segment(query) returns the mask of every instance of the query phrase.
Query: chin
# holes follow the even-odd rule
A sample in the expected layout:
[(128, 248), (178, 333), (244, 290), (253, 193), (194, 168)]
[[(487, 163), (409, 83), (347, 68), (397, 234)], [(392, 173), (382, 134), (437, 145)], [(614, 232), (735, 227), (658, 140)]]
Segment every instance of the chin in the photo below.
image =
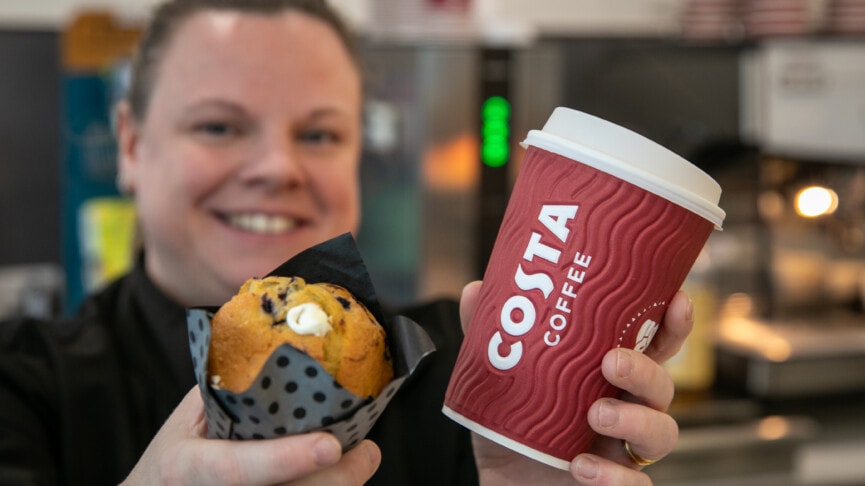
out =
[(231, 281), (237, 283), (235, 290), (244, 282), (248, 279), (254, 277), (263, 277), (290, 258), (292, 255), (286, 256), (276, 256), (268, 258), (260, 256), (251, 261), (239, 261), (235, 271), (231, 272)]

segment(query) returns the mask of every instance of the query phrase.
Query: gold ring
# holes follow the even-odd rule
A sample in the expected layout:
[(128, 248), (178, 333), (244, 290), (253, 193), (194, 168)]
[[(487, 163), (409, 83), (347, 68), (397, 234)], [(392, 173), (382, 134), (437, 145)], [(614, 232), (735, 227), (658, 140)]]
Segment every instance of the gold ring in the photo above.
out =
[(630, 445), (627, 441), (623, 441), (624, 443), (624, 448), (627, 454), (630, 458), (637, 466), (644, 467), (654, 464), (656, 460), (647, 459), (635, 453), (632, 449)]

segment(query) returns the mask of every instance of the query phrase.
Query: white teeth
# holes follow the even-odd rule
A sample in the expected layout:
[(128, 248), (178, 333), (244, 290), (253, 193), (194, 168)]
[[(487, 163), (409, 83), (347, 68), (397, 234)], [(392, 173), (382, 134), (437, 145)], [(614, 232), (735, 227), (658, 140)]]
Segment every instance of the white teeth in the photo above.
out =
[(227, 216), (227, 222), (231, 225), (245, 231), (264, 234), (276, 234), (285, 232), (293, 229), (296, 225), (295, 220), (287, 217), (271, 215), (267, 215), (262, 213), (244, 213)]

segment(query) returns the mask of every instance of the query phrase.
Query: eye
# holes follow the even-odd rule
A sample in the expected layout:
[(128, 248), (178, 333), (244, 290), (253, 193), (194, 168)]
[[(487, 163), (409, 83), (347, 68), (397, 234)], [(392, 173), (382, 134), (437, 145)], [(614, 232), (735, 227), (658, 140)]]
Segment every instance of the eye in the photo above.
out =
[(341, 138), (338, 133), (332, 130), (322, 129), (309, 129), (300, 133), (298, 138), (303, 142), (315, 145), (335, 144), (339, 142)]
[(239, 131), (228, 123), (218, 122), (206, 122), (198, 124), (194, 130), (202, 134), (216, 137), (220, 137), (236, 133)]

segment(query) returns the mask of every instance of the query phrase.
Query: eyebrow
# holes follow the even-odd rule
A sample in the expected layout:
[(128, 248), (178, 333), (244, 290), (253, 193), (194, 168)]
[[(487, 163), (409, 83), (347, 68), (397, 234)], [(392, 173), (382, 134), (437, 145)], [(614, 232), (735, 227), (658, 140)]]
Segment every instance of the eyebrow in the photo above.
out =
[[(235, 116), (242, 116), (247, 117), (251, 116), (249, 111), (241, 104), (228, 100), (217, 98), (205, 98), (188, 105), (183, 109), (184, 113), (183, 118), (196, 116), (201, 111), (214, 109), (219, 110), (225, 110)], [(304, 114), (302, 119), (306, 122), (314, 122), (330, 118), (338, 118), (350, 117), (349, 112), (335, 105), (329, 105), (316, 108), (309, 112)]]
[(184, 111), (188, 112), (198, 110), (215, 108), (228, 110), (240, 114), (246, 114), (247, 112), (241, 105), (233, 102), (219, 99), (214, 99), (204, 99), (187, 106)]
[(307, 115), (307, 119), (314, 121), (322, 118), (326, 118), (332, 116), (342, 116), (346, 114), (346, 112), (337, 107), (331, 106), (327, 106), (329, 107), (317, 108)]

